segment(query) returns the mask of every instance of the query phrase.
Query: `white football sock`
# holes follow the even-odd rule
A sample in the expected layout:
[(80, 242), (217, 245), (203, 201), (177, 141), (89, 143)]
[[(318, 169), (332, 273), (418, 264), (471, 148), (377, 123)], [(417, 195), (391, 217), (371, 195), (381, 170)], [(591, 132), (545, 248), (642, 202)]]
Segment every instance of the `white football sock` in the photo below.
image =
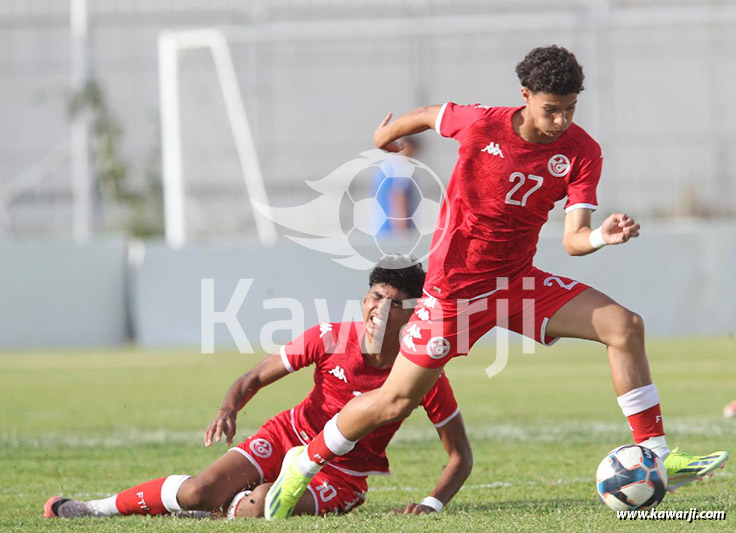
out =
[(337, 424), (337, 420), (339, 413), (330, 419), (324, 427), (324, 437), (326, 446), (336, 455), (341, 456), (350, 452), (354, 448), (357, 441), (348, 440), (340, 431)]
[(654, 384), (644, 386), (634, 389), (622, 395), (617, 397), (617, 401), (624, 415), (628, 417), (651, 408), (660, 403), (660, 398), (657, 390)]
[(93, 515), (97, 517), (108, 517), (121, 515), (116, 506), (117, 495), (115, 495), (110, 497), (102, 499), (89, 501), (86, 503)]
[(177, 496), (179, 490), (182, 484), (192, 476), (186, 475), (170, 475), (165, 480), (161, 488), (161, 499), (164, 506), (170, 513), (183, 510), (178, 501)]
[(308, 478), (313, 478), (321, 469), (323, 466), (311, 460), (308, 453), (306, 448), (296, 457), (296, 465), (301, 474)]
[(656, 437), (652, 437), (642, 442), (638, 443), (638, 445), (648, 448), (654, 452), (660, 459), (665, 460), (670, 453), (670, 449), (666, 442), (665, 436), (658, 436)]
[[(354, 447), (357, 441), (350, 441), (341, 433), (337, 425), (337, 420), (338, 414), (328, 421), (323, 430), (323, 434), (326, 447), (336, 455), (341, 456), (350, 452)], [(314, 461), (313, 462), (306, 449), (296, 457), (296, 465), (299, 471), (306, 477), (312, 478), (321, 470), (322, 465)]]

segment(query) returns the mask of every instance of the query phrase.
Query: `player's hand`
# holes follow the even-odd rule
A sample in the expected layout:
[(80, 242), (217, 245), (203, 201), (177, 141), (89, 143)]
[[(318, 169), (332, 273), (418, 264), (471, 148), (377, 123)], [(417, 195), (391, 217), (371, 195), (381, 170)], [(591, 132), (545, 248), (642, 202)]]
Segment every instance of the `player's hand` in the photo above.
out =
[(632, 218), (625, 214), (612, 214), (603, 221), (601, 228), (601, 233), (604, 240), (607, 244), (618, 244), (625, 243), (632, 238), (639, 237), (640, 225)]
[(214, 440), (220, 443), (223, 433), (226, 438), (226, 445), (231, 446), (236, 432), (236, 418), (237, 414), (228, 410), (220, 409), (215, 418), (208, 426), (204, 433), (204, 446), (209, 447)]
[(396, 511), (397, 513), (406, 514), (415, 514), (413, 515), (432, 513), (437, 512), (431, 507), (427, 506), (411, 502), (413, 503), (409, 503), (403, 511)]
[(386, 128), (392, 117), (392, 113), (388, 113), (386, 117), (382, 121), (374, 132), (374, 144), (379, 148), (390, 152), (399, 153), (404, 147), (402, 144), (396, 141), (389, 141), (385, 138), (386, 132), (385, 128)]

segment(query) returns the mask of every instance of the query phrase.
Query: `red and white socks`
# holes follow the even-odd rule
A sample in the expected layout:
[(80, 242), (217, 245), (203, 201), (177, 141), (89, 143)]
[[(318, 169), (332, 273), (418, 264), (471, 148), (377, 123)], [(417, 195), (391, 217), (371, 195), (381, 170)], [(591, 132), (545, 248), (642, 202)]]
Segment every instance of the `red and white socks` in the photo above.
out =
[(653, 450), (663, 461), (669, 455), (670, 451), (665, 439), (663, 425), (663, 419), (660, 408), (660, 400), (658, 392), (654, 383), (632, 390), (618, 397), (617, 401), (628, 421), (633, 434), (633, 438), (635, 443)]
[(354, 447), (357, 441), (353, 441), (349, 440), (342, 434), (337, 425), (337, 421), (338, 415), (335, 416), (327, 422), (322, 432), (315, 437), (308, 445), (306, 451), (297, 456), (296, 462), (298, 470), (306, 477), (312, 478), (319, 472), (323, 465), (338, 456), (344, 455), (350, 452)]
[(177, 495), (181, 485), (191, 476), (183, 475), (174, 475), (166, 477), (155, 479), (125, 490), (112, 497), (86, 502), (90, 509), (95, 516), (108, 516), (137, 514), (142, 515), (155, 515), (166, 514), (183, 510), (177, 501)]

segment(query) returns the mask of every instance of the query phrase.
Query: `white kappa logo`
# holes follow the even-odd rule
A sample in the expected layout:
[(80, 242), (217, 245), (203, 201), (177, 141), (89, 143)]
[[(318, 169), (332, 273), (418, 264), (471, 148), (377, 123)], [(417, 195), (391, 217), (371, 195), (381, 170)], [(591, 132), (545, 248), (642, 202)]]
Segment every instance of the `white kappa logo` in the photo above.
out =
[(440, 359), (447, 356), (450, 351), (451, 347), (450, 342), (446, 339), (442, 337), (434, 337), (429, 340), (427, 347), (427, 352), (430, 357), (434, 359)]
[(327, 373), (331, 374), (338, 379), (344, 381), (342, 382), (348, 383), (347, 379), (346, 378), (344, 369), (339, 366), (336, 366), (331, 370)]
[(411, 349), (416, 353), (416, 345), (414, 339), (421, 339), (421, 332), (417, 324), (412, 324), (404, 328), (402, 342), (407, 349)]
[(556, 177), (562, 177), (566, 175), (570, 170), (570, 161), (568, 157), (563, 154), (556, 154), (549, 159), (548, 165), (548, 169), (551, 174)]
[(320, 333), (320, 338), (324, 337), (326, 334), (332, 331), (332, 324), (328, 323), (323, 323), (319, 325)]
[(250, 444), (250, 449), (253, 454), (259, 457), (264, 459), (269, 458), (272, 454), (272, 447), (271, 443), (261, 438), (252, 440)]
[(500, 147), (500, 144), (493, 142), (489, 142), (491, 143), (480, 151), (484, 152), (494, 156), (499, 156), (504, 159), (504, 156)]

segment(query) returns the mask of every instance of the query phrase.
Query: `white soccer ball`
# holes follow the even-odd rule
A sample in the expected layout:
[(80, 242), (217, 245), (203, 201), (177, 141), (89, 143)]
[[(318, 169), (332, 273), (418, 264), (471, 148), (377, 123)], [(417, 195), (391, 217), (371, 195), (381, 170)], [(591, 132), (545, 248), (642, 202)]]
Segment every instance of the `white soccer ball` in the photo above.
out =
[(653, 452), (649, 449), (638, 445), (625, 445), (612, 450), (603, 458), (596, 472), (596, 487), (601, 500), (610, 508), (615, 511), (623, 511), (644, 510), (656, 507), (663, 499), (666, 493), (668, 482), (667, 471), (663, 461)]

